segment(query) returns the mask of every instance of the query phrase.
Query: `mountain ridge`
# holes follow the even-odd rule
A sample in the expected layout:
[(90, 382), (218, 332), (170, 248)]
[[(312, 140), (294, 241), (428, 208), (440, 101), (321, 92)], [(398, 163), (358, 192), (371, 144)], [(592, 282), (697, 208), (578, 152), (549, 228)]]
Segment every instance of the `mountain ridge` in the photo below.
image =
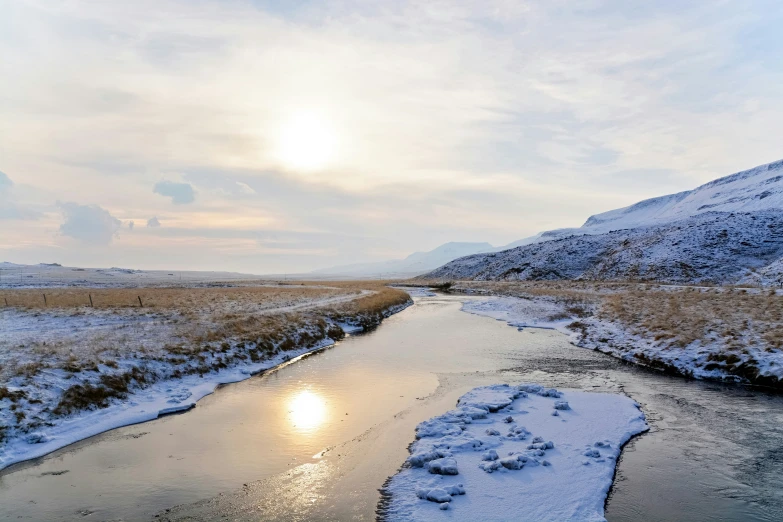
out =
[(497, 253), (479, 254), (456, 259), (421, 277), (435, 278), (495, 280), (534, 279), (643, 279), (687, 283), (691, 282), (732, 283), (752, 281), (770, 284), (780, 278), (783, 239), (779, 233), (783, 224), (783, 159), (717, 179), (690, 190), (644, 200), (629, 206), (590, 216), (582, 227), (543, 232), (533, 237), (531, 243)]
[(413, 276), (429, 271), (457, 258), (477, 253), (493, 251), (497, 248), (486, 242), (449, 242), (439, 246), (432, 250), (424, 252), (415, 252), (402, 259), (342, 265), (316, 270), (310, 273), (320, 275), (398, 275)]

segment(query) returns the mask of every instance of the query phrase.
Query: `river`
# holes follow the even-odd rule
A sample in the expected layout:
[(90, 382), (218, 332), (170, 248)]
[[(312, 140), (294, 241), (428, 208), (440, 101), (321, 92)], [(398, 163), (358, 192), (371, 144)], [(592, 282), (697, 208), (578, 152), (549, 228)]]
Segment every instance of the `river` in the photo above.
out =
[(417, 423), (453, 407), (460, 395), (479, 384), (537, 382), (550, 386), (624, 393), (641, 403), (652, 429), (627, 445), (619, 462), (615, 484), (607, 502), (606, 517), (611, 521), (651, 520), (783, 520), (783, 397), (746, 387), (687, 380), (638, 368), (600, 353), (574, 347), (559, 332), (529, 329), (521, 332), (498, 321), (461, 312), (460, 304), (471, 296), (416, 297), (416, 305), (386, 320), (376, 331), (347, 338), (333, 347), (239, 383), (222, 387), (189, 412), (107, 432), (35, 460), (0, 471), (0, 520), (151, 520), (211, 520), (223, 515), (235, 520), (374, 520), (379, 497), (378, 488), (403, 463)]

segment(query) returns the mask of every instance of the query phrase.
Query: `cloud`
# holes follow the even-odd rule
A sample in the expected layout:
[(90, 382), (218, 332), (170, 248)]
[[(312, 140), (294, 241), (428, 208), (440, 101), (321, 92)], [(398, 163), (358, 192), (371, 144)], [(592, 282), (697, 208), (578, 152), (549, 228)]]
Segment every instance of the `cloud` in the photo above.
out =
[(97, 205), (82, 205), (71, 202), (57, 203), (63, 214), (64, 220), (59, 229), (62, 234), (79, 240), (85, 243), (100, 245), (109, 245), (123, 223), (112, 215), (108, 211)]
[(195, 194), (192, 186), (188, 183), (182, 183), (167, 181), (160, 181), (154, 187), (153, 192), (171, 198), (174, 204), (185, 204), (192, 203), (195, 199)]
[(4, 173), (0, 171), (0, 219), (7, 219), (30, 220), (40, 218), (40, 213), (30, 208), (19, 204), (14, 193), (14, 182)]
[[(257, 195), (257, 191), (246, 182), (252, 178), (258, 176), (251, 173), (236, 172), (230, 169), (206, 169), (192, 168), (183, 170), (183, 179), (197, 187), (205, 189), (211, 197), (218, 195), (229, 198), (245, 198)], [(239, 176), (245, 179), (245, 181), (241, 181), (234, 176)]]
[(4, 173), (0, 171), (0, 196), (4, 195), (12, 189), (13, 183), (8, 176)]
[(256, 191), (251, 187), (245, 183), (241, 182), (236, 182), (236, 186), (237, 186), (240, 193), (248, 195), (255, 195)]
[(154, 228), (160, 227), (162, 225), (156, 216), (151, 218), (147, 221), (147, 227)]
[(135, 225), (135, 222), (131, 220), (131, 221), (128, 222), (128, 229), (132, 231)]

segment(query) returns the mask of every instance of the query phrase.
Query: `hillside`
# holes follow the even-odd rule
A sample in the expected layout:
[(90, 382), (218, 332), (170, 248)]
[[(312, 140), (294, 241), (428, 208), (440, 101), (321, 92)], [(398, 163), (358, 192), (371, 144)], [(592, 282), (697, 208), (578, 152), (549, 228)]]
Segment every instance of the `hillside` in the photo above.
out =
[(646, 200), (630, 206), (590, 217), (582, 227), (541, 233), (532, 243), (498, 253), (480, 254), (457, 259), (422, 277), (444, 279), (507, 280), (576, 279), (605, 280), (641, 279), (681, 283), (738, 283), (777, 284), (780, 278), (783, 247), (783, 160), (718, 179), (690, 191)]
[(670, 222), (707, 212), (751, 212), (768, 209), (783, 209), (783, 160), (782, 160), (717, 179), (692, 190), (641, 201), (631, 206), (591, 216), (579, 230), (589, 233), (604, 232), (621, 228), (630, 228)]

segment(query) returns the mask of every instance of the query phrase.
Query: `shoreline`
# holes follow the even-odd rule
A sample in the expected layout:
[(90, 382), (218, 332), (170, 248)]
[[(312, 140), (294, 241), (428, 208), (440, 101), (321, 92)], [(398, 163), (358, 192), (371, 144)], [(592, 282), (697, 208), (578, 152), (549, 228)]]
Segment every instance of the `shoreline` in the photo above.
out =
[[(45, 456), (76, 443), (115, 429), (151, 421), (167, 415), (184, 413), (195, 407), (199, 400), (213, 393), (221, 386), (240, 382), (257, 375), (278, 369), (333, 346), (339, 341), (326, 337), (310, 347), (296, 348), (259, 362), (239, 365), (199, 376), (194, 374), (178, 378), (158, 381), (146, 388), (136, 390), (125, 399), (96, 410), (87, 410), (61, 418), (58, 423), (46, 430), (44, 434), (34, 433), (27, 436), (41, 437), (32, 443), (20, 436), (4, 442), (0, 449), (0, 475), (13, 472), (11, 468)], [(368, 331), (381, 324), (364, 327), (344, 322), (339, 324), (347, 336)], [(415, 303), (410, 299), (406, 303), (392, 306), (383, 312), (381, 321), (406, 309)]]
[[(463, 303), (462, 312), (494, 318), (520, 330), (534, 328), (555, 330), (567, 336), (571, 344), (580, 348), (598, 351), (635, 366), (683, 378), (702, 380), (727, 384), (736, 384), (764, 388), (772, 391), (783, 392), (783, 381), (774, 382), (775, 376), (761, 375), (754, 379), (726, 372), (719, 368), (707, 370), (710, 357), (719, 351), (710, 352), (705, 345), (685, 348), (680, 351), (669, 350), (653, 339), (629, 332), (620, 325), (594, 316), (575, 316), (568, 313), (564, 304), (543, 296), (518, 296), (498, 294), (477, 294), (465, 289), (451, 288), (450, 292), (482, 299)], [(770, 354), (768, 364), (774, 365), (774, 356)]]

